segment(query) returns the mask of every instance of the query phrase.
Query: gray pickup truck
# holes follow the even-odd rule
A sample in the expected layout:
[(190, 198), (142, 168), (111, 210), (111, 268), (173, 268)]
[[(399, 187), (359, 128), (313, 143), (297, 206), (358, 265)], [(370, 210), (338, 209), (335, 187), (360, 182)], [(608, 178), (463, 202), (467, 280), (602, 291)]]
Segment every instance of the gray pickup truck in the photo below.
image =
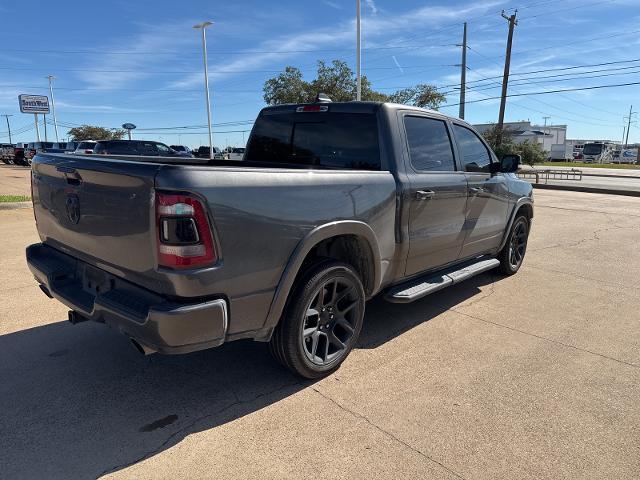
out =
[(105, 323), (127, 336), (142, 353), (186, 353), (245, 338), (268, 342), (276, 359), (299, 375), (314, 379), (335, 371), (353, 348), (362, 327), (366, 301), (379, 293), (391, 302), (410, 302), (495, 267), (505, 274), (514, 274), (522, 264), (533, 214), (532, 186), (515, 175), (520, 157), (507, 156), (499, 161), (484, 141), (467, 123), (437, 112), (388, 103), (354, 102), (275, 106), (263, 109), (255, 122), (243, 161), (203, 161), (179, 159), (37, 154), (32, 167), (33, 206), (41, 242), (27, 247), (27, 263), (44, 293), (68, 305), (72, 324), (89, 319)]

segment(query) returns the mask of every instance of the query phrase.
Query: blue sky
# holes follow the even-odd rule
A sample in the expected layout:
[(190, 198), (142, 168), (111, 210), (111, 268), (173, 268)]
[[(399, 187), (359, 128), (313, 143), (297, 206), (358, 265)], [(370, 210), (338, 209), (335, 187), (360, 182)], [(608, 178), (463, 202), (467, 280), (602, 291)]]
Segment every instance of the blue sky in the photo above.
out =
[[(135, 136), (192, 146), (207, 143), (200, 36), (191, 26), (206, 19), (216, 22), (207, 32), (215, 146), (241, 145), (261, 107), (263, 82), (289, 65), (300, 67), (308, 79), (313, 78), (317, 60), (339, 58), (355, 64), (355, 2), (351, 0), (286, 1), (272, 2), (241, 0), (227, 3), (206, 1), (119, 1), (107, 2), (1, 0), (0, 9), (3, 27), (0, 32), (0, 114), (12, 114), (11, 121), (15, 141), (34, 141), (33, 118), (18, 111), (17, 94), (48, 94), (46, 75), (53, 73), (58, 120), (62, 125), (94, 124), (113, 128), (130, 121), (140, 127)], [(468, 82), (477, 89), (467, 92), (468, 102), (500, 95), (499, 80), (473, 81), (501, 75), (508, 24), (499, 13), (519, 8), (514, 41), (511, 94), (640, 82), (640, 0), (587, 0), (441, 1), (363, 0), (363, 70), (375, 88), (385, 92), (422, 82), (433, 84), (448, 92), (447, 104), (458, 104), (460, 47), (463, 21), (469, 23)], [(640, 85), (512, 98), (507, 102), (506, 121), (526, 120), (541, 123), (546, 115), (550, 124), (569, 124), (569, 138), (622, 138), (624, 116), (632, 103), (640, 111)], [(466, 119), (474, 123), (497, 121), (498, 100), (468, 103)], [(621, 63), (517, 76), (527, 72), (609, 62)], [(631, 127), (630, 141), (640, 141), (640, 122)], [(458, 106), (442, 107), (444, 113), (458, 115)], [(5, 123), (2, 117), (0, 141), (7, 141)], [(53, 127), (49, 127), (49, 139), (53, 139)], [(69, 128), (60, 127), (62, 137)]]

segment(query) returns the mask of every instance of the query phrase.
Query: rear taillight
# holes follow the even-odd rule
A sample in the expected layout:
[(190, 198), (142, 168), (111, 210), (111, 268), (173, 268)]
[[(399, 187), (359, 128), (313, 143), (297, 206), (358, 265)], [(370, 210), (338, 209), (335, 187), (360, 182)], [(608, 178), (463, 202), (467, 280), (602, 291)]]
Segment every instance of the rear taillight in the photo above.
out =
[(214, 245), (211, 228), (203, 204), (194, 196), (157, 193), (156, 198), (156, 221), (158, 252), (158, 262), (160, 266), (175, 268), (192, 268), (214, 264), (217, 260), (217, 255)]

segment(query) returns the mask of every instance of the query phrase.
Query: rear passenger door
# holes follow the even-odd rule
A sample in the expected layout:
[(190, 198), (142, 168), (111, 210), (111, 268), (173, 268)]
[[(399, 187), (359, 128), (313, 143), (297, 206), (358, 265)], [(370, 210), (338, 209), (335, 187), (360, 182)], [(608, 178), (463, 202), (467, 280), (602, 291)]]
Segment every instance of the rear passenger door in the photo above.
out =
[(405, 193), (409, 206), (409, 251), (406, 264), (405, 275), (411, 275), (448, 264), (458, 259), (463, 244), (464, 234), (465, 213), (467, 198), (467, 183), (465, 174), (457, 169), (452, 139), (449, 124), (446, 120), (407, 112), (403, 117), (406, 151), (405, 165), (410, 187)]
[(490, 173), (495, 169), (491, 166), (497, 160), (483, 140), (473, 130), (462, 124), (454, 123), (453, 128), (463, 169), (467, 178), (469, 193), (465, 228), (467, 232), (460, 258), (467, 257), (488, 252), (499, 247), (503, 237), (509, 209), (509, 195), (507, 178), (501, 173)]

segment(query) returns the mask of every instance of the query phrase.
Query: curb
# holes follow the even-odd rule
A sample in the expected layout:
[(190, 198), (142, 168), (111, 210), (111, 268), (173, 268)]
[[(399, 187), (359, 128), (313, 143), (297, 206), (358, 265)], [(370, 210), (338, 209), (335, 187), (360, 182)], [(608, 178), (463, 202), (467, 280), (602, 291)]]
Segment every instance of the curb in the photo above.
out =
[(586, 173), (581, 174), (584, 176), (593, 177), (602, 177), (619, 178), (623, 178), (640, 179), (640, 175), (628, 175), (610, 174), (606, 174)]
[(31, 201), (27, 201), (23, 202), (0, 202), (0, 210), (11, 210), (15, 209), (32, 208), (32, 204)]
[(594, 193), (625, 196), (640, 197), (640, 190), (631, 190), (611, 189), (590, 187), (544, 184), (538, 184), (532, 183), (533, 188), (555, 190), (574, 191), (588, 193)]

